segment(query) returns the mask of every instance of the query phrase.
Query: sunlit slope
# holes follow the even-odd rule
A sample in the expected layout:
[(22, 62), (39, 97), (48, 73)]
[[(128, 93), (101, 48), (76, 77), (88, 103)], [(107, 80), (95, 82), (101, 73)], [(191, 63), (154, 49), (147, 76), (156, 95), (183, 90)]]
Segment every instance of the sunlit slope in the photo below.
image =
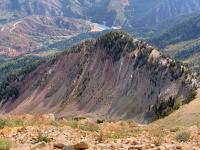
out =
[(157, 123), (163, 126), (169, 127), (182, 126), (188, 126), (197, 125), (200, 121), (200, 89), (197, 90), (198, 93), (195, 100), (194, 100), (190, 103), (181, 107), (181, 108), (167, 117), (156, 122)]

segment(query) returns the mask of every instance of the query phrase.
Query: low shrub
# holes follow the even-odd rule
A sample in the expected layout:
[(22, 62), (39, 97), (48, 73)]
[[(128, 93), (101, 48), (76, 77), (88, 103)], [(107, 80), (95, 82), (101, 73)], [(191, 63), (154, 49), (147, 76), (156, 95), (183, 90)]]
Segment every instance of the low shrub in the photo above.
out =
[(79, 124), (78, 126), (78, 121), (74, 120), (69, 120), (71, 121), (67, 121), (67, 125), (70, 126), (70, 127), (75, 129), (78, 128)]
[(36, 143), (43, 142), (47, 143), (51, 142), (51, 139), (47, 136), (40, 133), (40, 135), (39, 133), (37, 137), (33, 139)]
[(79, 126), (79, 129), (85, 131), (97, 132), (99, 129), (98, 125), (94, 123), (86, 122), (85, 123), (81, 123)]
[(154, 143), (156, 146), (160, 146), (164, 140), (164, 138), (166, 134), (166, 133), (162, 128), (152, 127), (151, 131), (150, 129), (150, 133), (154, 138)]
[(176, 128), (172, 128), (171, 127), (170, 132), (176, 132), (180, 130), (178, 127), (174, 127)]
[(183, 131), (181, 132), (179, 132), (176, 136), (176, 140), (180, 142), (186, 142), (190, 140), (191, 134), (189, 132)]
[(6, 125), (6, 120), (2, 118), (0, 118), (0, 129), (3, 129)]
[(7, 119), (6, 122), (6, 126), (11, 127), (20, 127), (24, 126), (24, 121), (20, 118), (14, 118), (12, 119)]

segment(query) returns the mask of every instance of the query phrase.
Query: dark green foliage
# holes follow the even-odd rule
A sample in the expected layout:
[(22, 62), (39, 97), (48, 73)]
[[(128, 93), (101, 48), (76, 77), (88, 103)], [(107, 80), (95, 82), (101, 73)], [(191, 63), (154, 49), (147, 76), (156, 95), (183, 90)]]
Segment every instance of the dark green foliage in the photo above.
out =
[(113, 31), (104, 35), (99, 38), (98, 37), (97, 43), (100, 43), (101, 46), (107, 50), (107, 54), (111, 56), (115, 62), (116, 61), (119, 59), (120, 59), (121, 55), (127, 51), (134, 49), (134, 47), (133, 38), (131, 36), (124, 32), (118, 31)]
[(182, 76), (184, 72), (184, 67), (181, 67), (184, 65), (180, 62), (176, 61), (171, 61), (173, 62), (170, 62), (169, 70), (171, 75), (171, 81), (176, 80)]
[(52, 141), (48, 136), (44, 135), (41, 133), (39, 133), (37, 137), (32, 140), (35, 140), (36, 143), (43, 142), (48, 143)]
[(6, 124), (6, 120), (2, 118), (0, 118), (0, 129), (3, 129), (4, 128)]
[(195, 98), (197, 94), (197, 92), (194, 88), (189, 94), (187, 97), (186, 101), (185, 102), (186, 104), (189, 103), (194, 99), (195, 99)]
[(0, 138), (0, 150), (10, 150), (13, 146), (12, 140), (11, 142), (9, 139), (4, 138)]
[(183, 59), (183, 60), (188, 58), (193, 55), (196, 54), (200, 53), (200, 45), (194, 45), (193, 47), (181, 50), (180, 52), (176, 53), (174, 57), (179, 59)]
[(44, 60), (43, 58), (35, 56), (26, 56), (24, 57), (18, 58), (4, 62), (5, 63), (0, 64), (0, 70), (1, 74), (0, 79), (0, 101), (3, 99), (12, 98), (14, 99), (18, 97), (19, 92), (18, 91), (17, 85), (14, 83), (12, 82), (19, 80), (23, 80), (24, 77), (38, 66), (38, 64), (42, 63)]
[(62, 55), (62, 54), (77, 53), (81, 51), (82, 49), (87, 48), (88, 50), (92, 47), (90, 46), (94, 44), (94, 40), (89, 40), (85, 41), (76, 45), (71, 47), (72, 48), (69, 48), (60, 54)]
[(107, 31), (104, 31), (100, 32), (93, 32), (95, 33), (91, 32), (83, 33), (69, 39), (60, 41), (58, 42), (52, 43), (54, 44), (47, 45), (47, 46), (37, 50), (38, 51), (42, 51), (53, 50), (51, 49), (55, 50), (60, 51), (71, 49), (69, 48), (76, 46), (76, 44), (83, 42), (87, 40), (94, 39), (99, 38), (97, 37), (104, 35), (102, 34), (109, 32)]
[(13, 99), (13, 100), (17, 98), (19, 94), (17, 83), (17, 81), (22, 81), (26, 76), (27, 75), (38, 67), (39, 64), (47, 62), (53, 64), (56, 62), (60, 55), (60, 53), (56, 53), (56, 54), (45, 57), (43, 57), (32, 55), (28, 55), (21, 57), (9, 60), (4, 62), (5, 63), (0, 64), (0, 70), (1, 74), (0, 79), (0, 101), (5, 100), (5, 101), (9, 98)]
[(157, 118), (155, 119), (159, 118), (162, 118), (169, 115), (170, 114), (174, 111), (178, 109), (179, 109), (180, 106), (186, 103), (188, 103), (192, 101), (195, 97), (197, 93), (195, 89), (192, 89), (189, 94), (186, 100), (182, 102), (177, 98), (175, 97), (170, 96), (168, 100), (157, 100), (156, 104), (152, 107), (153, 112), (155, 113)]
[[(144, 49), (140, 51), (139, 50), (138, 55), (135, 60), (134, 67), (134, 68), (139, 67), (140, 69), (143, 65), (147, 64), (148, 65), (147, 60), (148, 60), (148, 56), (150, 56), (146, 53), (148, 53), (148, 50), (146, 49)], [(150, 65), (149, 65), (150, 68), (152, 66)]]
[(175, 110), (179, 108), (180, 107), (180, 103), (179, 100), (174, 97), (171, 97), (167, 100), (156, 101), (158, 102), (153, 106), (153, 110), (157, 117), (160, 118), (167, 116)]
[(58, 58), (64, 54), (69, 53), (74, 53), (79, 52), (82, 48), (91, 46), (91, 43), (95, 42), (91, 40), (89, 40), (80, 44), (69, 49), (62, 53), (57, 53), (48, 57), (41, 57), (32, 55), (28, 55), (23, 57), (18, 58), (3, 62), (4, 63), (0, 64), (0, 70), (1, 74), (0, 79), (0, 101), (5, 100), (5, 101), (9, 98), (13, 99), (13, 100), (17, 98), (19, 94), (18, 87), (16, 83), (16, 81), (21, 81), (32, 71), (37, 68), (38, 65), (44, 62), (48, 62), (52, 64), (54, 64), (58, 59)]

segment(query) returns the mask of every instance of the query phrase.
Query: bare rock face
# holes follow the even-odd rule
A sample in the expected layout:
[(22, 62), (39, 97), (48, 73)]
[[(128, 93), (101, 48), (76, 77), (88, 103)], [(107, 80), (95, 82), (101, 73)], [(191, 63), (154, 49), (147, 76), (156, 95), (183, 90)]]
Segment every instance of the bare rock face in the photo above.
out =
[(74, 145), (75, 149), (78, 150), (85, 150), (89, 148), (88, 144), (84, 142), (80, 142), (82, 143), (78, 143)]
[(141, 41), (135, 40), (124, 32), (113, 31), (101, 37), (95, 41), (88, 41), (76, 46), (71, 49), (71, 52), (64, 52), (56, 61), (43, 64), (21, 81), (16, 83), (19, 91), (19, 98), (12, 100), (8, 100), (1, 106), (0, 113), (11, 114), (24, 114), (29, 113), (37, 114), (52, 113), (59, 117), (85, 116), (102, 118), (115, 120), (126, 119), (133, 119), (139, 122), (149, 122), (167, 115), (181, 105), (191, 100), (195, 94), (196, 82), (195, 76), (190, 75), (187, 70), (182, 64), (163, 56), (153, 47)]

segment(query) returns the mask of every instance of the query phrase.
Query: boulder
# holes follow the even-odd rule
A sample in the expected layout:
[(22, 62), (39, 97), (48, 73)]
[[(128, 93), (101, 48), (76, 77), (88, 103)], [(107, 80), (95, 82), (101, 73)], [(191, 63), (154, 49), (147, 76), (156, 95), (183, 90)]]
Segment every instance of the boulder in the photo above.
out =
[(80, 143), (74, 145), (75, 150), (84, 150), (89, 149), (89, 148), (88, 144), (84, 142), (80, 142)]

